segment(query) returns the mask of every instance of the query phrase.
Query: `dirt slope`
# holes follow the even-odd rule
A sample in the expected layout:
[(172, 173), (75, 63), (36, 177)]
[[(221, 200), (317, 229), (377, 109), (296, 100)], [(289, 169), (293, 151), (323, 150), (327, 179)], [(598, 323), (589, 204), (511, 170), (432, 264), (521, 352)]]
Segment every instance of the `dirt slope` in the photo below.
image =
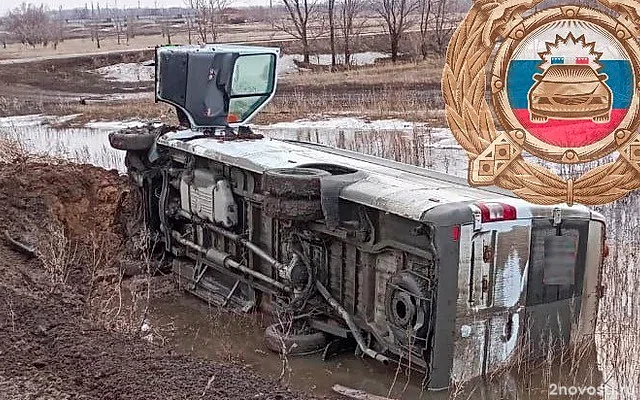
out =
[[(132, 332), (113, 329), (93, 313), (93, 304), (106, 304), (95, 301), (98, 287), (109, 288), (122, 279), (122, 264), (135, 261), (135, 254), (128, 251), (124, 240), (129, 227), (126, 223), (135, 220), (134, 204), (125, 178), (99, 168), (62, 163), (56, 165), (26, 161), (0, 165), (0, 236), (7, 230), (11, 237), (38, 246), (38, 255), (33, 257), (17, 252), (5, 238), (0, 239), (0, 391), (2, 399), (249, 399), (307, 399), (306, 395), (287, 391), (274, 382), (235, 365), (225, 365), (189, 356), (173, 354), (165, 348), (148, 343)], [(116, 252), (119, 257), (107, 257), (105, 247)], [(56, 264), (65, 268), (53, 268)]]

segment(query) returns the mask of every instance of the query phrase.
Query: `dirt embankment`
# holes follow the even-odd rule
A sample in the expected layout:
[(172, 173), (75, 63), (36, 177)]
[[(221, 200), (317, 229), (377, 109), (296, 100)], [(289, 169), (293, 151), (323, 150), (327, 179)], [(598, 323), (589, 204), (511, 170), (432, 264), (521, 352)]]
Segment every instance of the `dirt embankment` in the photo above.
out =
[(0, 392), (3, 399), (31, 398), (124, 399), (191, 399), (198, 398), (221, 399), (306, 399), (306, 395), (287, 391), (274, 382), (235, 365), (227, 365), (179, 354), (140, 339), (144, 334), (145, 301), (154, 296), (170, 296), (171, 289), (159, 292), (157, 288), (167, 287), (167, 277), (152, 277), (139, 271), (153, 271), (155, 263), (144, 257), (148, 240), (142, 235), (130, 236), (132, 225), (136, 220), (136, 203), (126, 180), (115, 172), (87, 166), (64, 163), (41, 163), (17, 158), (12, 164), (0, 163), (0, 235), (7, 231), (12, 238), (36, 246), (35, 257), (19, 252), (3, 237), (0, 241)]

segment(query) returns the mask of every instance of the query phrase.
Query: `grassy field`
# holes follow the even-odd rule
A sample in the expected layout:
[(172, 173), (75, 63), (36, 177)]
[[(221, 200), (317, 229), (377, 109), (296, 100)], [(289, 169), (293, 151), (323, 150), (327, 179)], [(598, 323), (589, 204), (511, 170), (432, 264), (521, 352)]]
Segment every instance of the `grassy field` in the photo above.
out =
[[(61, 56), (102, 52), (148, 49), (160, 45), (168, 44), (168, 38), (156, 32), (140, 34), (128, 40), (122, 36), (119, 44), (115, 32), (111, 31), (100, 36), (100, 48), (98, 48), (96, 42), (91, 39), (87, 32), (86, 37), (67, 39), (59, 43), (55, 48), (50, 45), (46, 47), (40, 46), (32, 47), (23, 45), (19, 43), (10, 43), (4, 48), (0, 47), (0, 60)], [(294, 37), (277, 28), (275, 24), (270, 22), (249, 22), (251, 23), (221, 25), (217, 43), (249, 43), (271, 45), (288, 48), (298, 46)], [(362, 38), (383, 35), (382, 22), (372, 17), (363, 22), (359, 22), (362, 26), (359, 31)], [(171, 44), (189, 44), (189, 34), (184, 26), (171, 28)], [(327, 41), (326, 34), (318, 35), (314, 33), (310, 39), (314, 45), (314, 51), (328, 48), (327, 43), (317, 43)], [(191, 42), (196, 45), (201, 41), (194, 28), (191, 33)], [(358, 47), (358, 38), (354, 38), (354, 48)]]
[[(19, 43), (8, 44), (6, 49), (0, 48), (0, 59), (11, 59), (41, 57), (113, 51), (119, 51), (131, 49), (141, 49), (152, 48), (158, 45), (167, 44), (167, 38), (159, 34), (143, 35), (138, 35), (128, 41), (123, 39), (119, 45), (115, 34), (111, 34), (101, 37), (100, 44), (101, 46), (99, 50), (96, 44), (90, 37), (69, 39), (58, 44), (57, 48), (50, 46), (45, 47), (39, 46), (35, 47), (25, 46)], [(249, 24), (243, 24), (233, 28), (224, 26), (220, 41), (237, 42), (282, 39), (290, 38), (284, 33), (275, 31), (270, 24), (262, 23), (253, 23)], [(188, 33), (181, 30), (172, 34), (171, 43), (188, 43)], [(193, 31), (193, 43), (197, 40)]]
[[(439, 127), (444, 123), (440, 90), (440, 82), (443, 59), (435, 56), (427, 60), (405, 61), (395, 64), (384, 62), (337, 72), (312, 71), (289, 74), (281, 76), (275, 98), (256, 118), (255, 123), (268, 123), (321, 116), (352, 115), (375, 119), (392, 118), (430, 122)], [(130, 119), (155, 119), (176, 124), (175, 114), (171, 108), (153, 102), (152, 83), (132, 84), (108, 82), (90, 71), (99, 67), (120, 62), (138, 62), (152, 56), (150, 51), (122, 55), (109, 55), (78, 57), (71, 59), (41, 61), (21, 64), (0, 65), (0, 116), (36, 113), (48, 113), (58, 115), (82, 113), (84, 115), (76, 121)], [(130, 93), (109, 101), (109, 95), (118, 95), (122, 93)], [(91, 101), (94, 97), (102, 101)]]
[(281, 80), (277, 94), (272, 103), (257, 117), (256, 122), (264, 123), (304, 118), (320, 114), (327, 115), (355, 115), (373, 119), (392, 118), (430, 122), (439, 126), (444, 122), (443, 105), (440, 93), (441, 72), (444, 60), (438, 56), (427, 60), (401, 62), (394, 64), (388, 62), (377, 65), (360, 67), (356, 69), (337, 72), (310, 72), (288, 75)]

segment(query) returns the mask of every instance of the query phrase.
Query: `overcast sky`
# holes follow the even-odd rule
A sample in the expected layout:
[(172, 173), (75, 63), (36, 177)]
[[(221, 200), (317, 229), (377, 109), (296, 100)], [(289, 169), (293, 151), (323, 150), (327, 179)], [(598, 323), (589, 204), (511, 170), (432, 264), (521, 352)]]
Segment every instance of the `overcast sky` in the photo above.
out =
[[(31, 0), (25, 2), (36, 4), (43, 4), (51, 10), (56, 10), (61, 6), (65, 9), (83, 7), (87, 4), (90, 4), (91, 0)], [(140, 7), (170, 7), (174, 6), (181, 7), (185, 6), (185, 0), (139, 0)], [(106, 8), (107, 4), (111, 8), (116, 6), (119, 8), (133, 8), (138, 7), (138, 0), (93, 0), (95, 3), (99, 1), (101, 8)], [(19, 6), (25, 0), (0, 0), (0, 15), (4, 15), (6, 12)], [(268, 5), (269, 0), (232, 0), (232, 6)]]

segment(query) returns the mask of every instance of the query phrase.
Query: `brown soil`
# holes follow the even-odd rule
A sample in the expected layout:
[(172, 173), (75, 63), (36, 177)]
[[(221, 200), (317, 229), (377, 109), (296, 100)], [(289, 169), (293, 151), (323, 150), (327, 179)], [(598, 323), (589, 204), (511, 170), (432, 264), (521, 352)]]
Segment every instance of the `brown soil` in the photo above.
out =
[(153, 58), (153, 50), (141, 50), (136, 52), (118, 53), (95, 56), (75, 56), (71, 57), (11, 64), (0, 64), (0, 116), (5, 116), (35, 113), (62, 114), (81, 112), (91, 114), (96, 108), (109, 103), (117, 114), (124, 101), (114, 98), (110, 95), (132, 96), (126, 103), (136, 111), (140, 109), (139, 103), (144, 98), (138, 97), (152, 91), (153, 82), (116, 82), (106, 81), (101, 75), (90, 71), (104, 66), (122, 63), (147, 61)]
[[(147, 91), (151, 89), (153, 83), (138, 83), (106, 82), (101, 75), (89, 71), (105, 66), (122, 63), (140, 62), (150, 60), (154, 57), (154, 50), (141, 50), (138, 52), (114, 53), (90, 56), (71, 56), (67, 58), (61, 58), (32, 62), (0, 65), (0, 82), (12, 85), (24, 85), (41, 89), (63, 92), (80, 93), (117, 93), (125, 90), (129, 92), (140, 91)], [(147, 87), (141, 90), (141, 84)]]
[[(281, 78), (274, 101), (259, 114), (256, 123), (268, 123), (307, 117), (317, 113), (342, 115), (346, 113), (372, 118), (399, 118), (443, 123), (440, 89), (442, 59), (436, 56), (428, 60), (418, 62), (405, 60), (395, 65), (382, 62), (374, 65), (331, 73), (318, 65), (315, 72), (288, 75)], [(152, 83), (137, 83), (107, 82), (100, 75), (88, 71), (107, 65), (123, 62), (134, 62), (152, 59), (153, 49), (136, 52), (95, 56), (78, 56), (13, 64), (0, 65), (0, 116), (39, 113), (62, 115), (81, 113), (83, 117), (76, 119), (76, 123), (92, 120), (108, 120), (138, 118), (158, 120), (169, 123), (177, 122), (171, 107), (154, 104), (152, 96)], [(385, 50), (387, 37), (382, 35), (360, 37), (354, 44), (353, 52)], [(298, 43), (294, 41), (280, 42), (260, 44), (281, 47), (285, 53), (299, 53)], [(326, 39), (313, 41), (314, 52), (327, 53), (328, 47)], [(411, 54), (410, 39), (406, 40), (401, 51)], [(114, 94), (132, 96), (125, 99), (113, 97)]]
[[(7, 230), (12, 237), (37, 246), (39, 255), (32, 257), (20, 253), (0, 238), (0, 392), (3, 399), (67, 398), (82, 399), (183, 399), (188, 398), (231, 399), (249, 398), (268, 399), (307, 399), (306, 395), (288, 391), (277, 384), (240, 366), (218, 363), (186, 355), (175, 354), (169, 349), (140, 340), (140, 329), (123, 330), (105, 322), (103, 313), (95, 312), (95, 304), (107, 304), (98, 297), (102, 290), (117, 287), (124, 279), (123, 266), (140, 259), (127, 245), (128, 235), (136, 218), (135, 196), (130, 193), (127, 180), (115, 172), (84, 165), (19, 160), (10, 164), (0, 164), (0, 234)], [(60, 281), (47, 268), (47, 251), (61, 234), (73, 245), (74, 256), (69, 263), (68, 278)], [(172, 294), (154, 293), (160, 297)], [(108, 252), (118, 257), (107, 257)], [(102, 254), (99, 263), (96, 254)]]

